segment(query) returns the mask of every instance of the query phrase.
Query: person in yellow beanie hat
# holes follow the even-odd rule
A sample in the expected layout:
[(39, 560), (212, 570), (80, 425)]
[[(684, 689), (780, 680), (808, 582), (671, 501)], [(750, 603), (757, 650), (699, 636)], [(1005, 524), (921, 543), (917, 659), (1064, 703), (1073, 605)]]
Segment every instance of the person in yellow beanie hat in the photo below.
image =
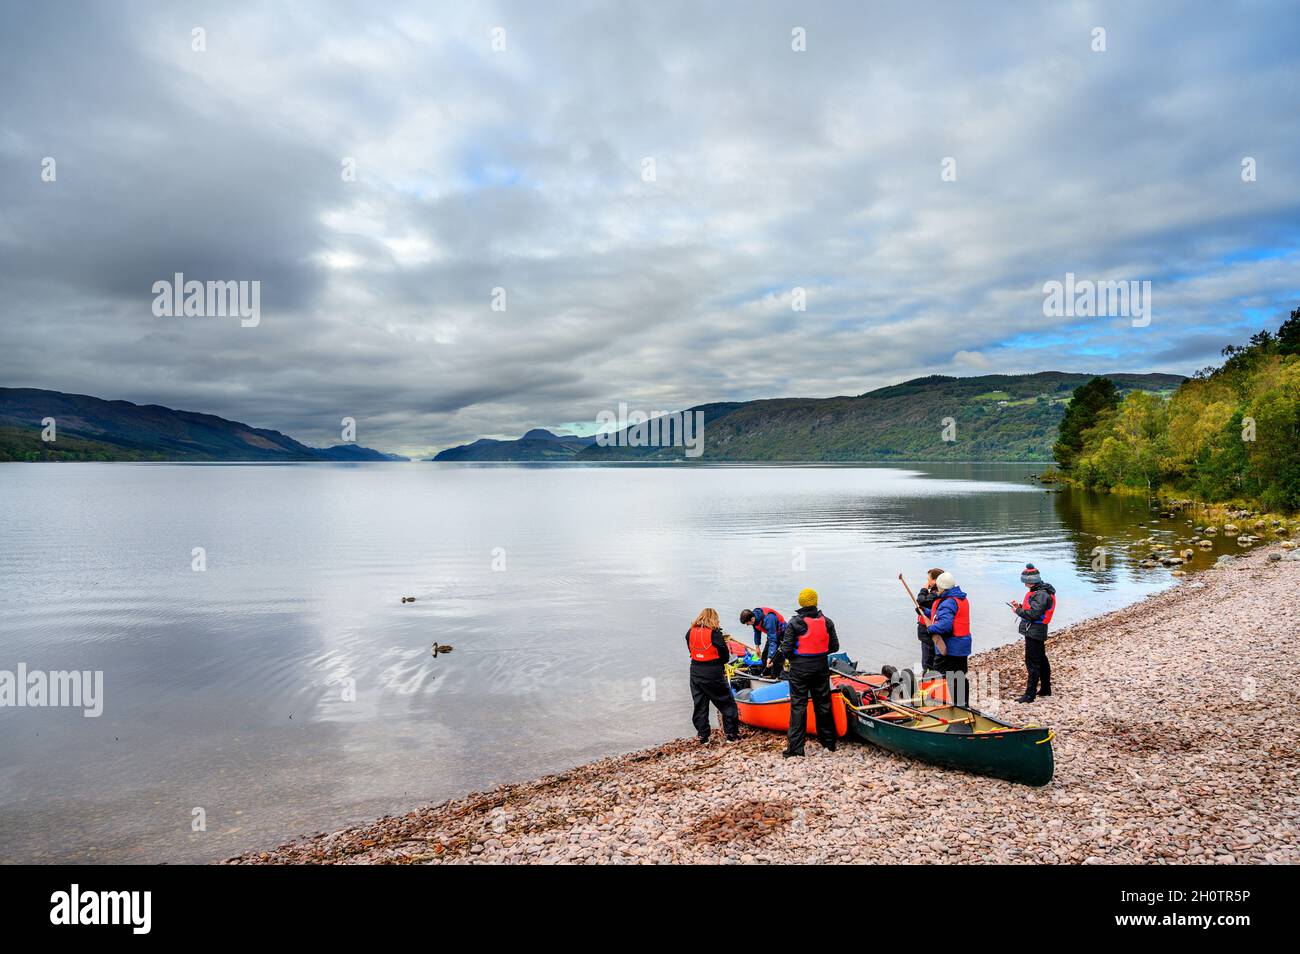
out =
[(834, 623), (818, 609), (818, 593), (811, 588), (805, 588), (798, 595), (799, 610), (787, 623), (785, 631), (779, 643), (774, 666), (779, 673), (785, 659), (790, 659), (789, 681), (790, 715), (786, 750), (782, 754), (787, 757), (804, 755), (808, 701), (812, 699), (818, 739), (823, 748), (833, 752), (836, 747), (836, 734), (833, 717), (828, 656), (840, 649)]

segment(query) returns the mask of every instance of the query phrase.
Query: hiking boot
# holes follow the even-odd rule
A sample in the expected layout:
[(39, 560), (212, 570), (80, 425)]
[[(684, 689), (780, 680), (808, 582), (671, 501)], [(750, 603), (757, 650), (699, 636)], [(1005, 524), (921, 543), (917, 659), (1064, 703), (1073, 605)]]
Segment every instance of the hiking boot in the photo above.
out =
[(1020, 703), (1031, 703), (1035, 701), (1035, 697), (1027, 694), (1025, 694), (1015, 700), (1015, 702)]
[(703, 745), (707, 745), (709, 742), (709, 736), (706, 735), (702, 736), (698, 736), (696, 740), (698, 744)]
[(799, 752), (795, 752), (788, 750), (783, 750), (782, 757), (786, 758), (795, 757), (804, 757), (804, 752), (800, 751)]

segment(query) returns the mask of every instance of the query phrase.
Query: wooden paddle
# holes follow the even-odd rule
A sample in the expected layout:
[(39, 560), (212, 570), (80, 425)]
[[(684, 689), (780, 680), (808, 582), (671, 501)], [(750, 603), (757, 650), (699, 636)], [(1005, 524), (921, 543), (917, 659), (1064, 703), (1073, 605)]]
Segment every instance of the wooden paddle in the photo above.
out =
[[(910, 587), (905, 581), (901, 572), (897, 577), (907, 593), (909, 598), (913, 603), (919, 617), (925, 619), (925, 614)], [(932, 638), (941, 655), (946, 654), (946, 645), (941, 637), (933, 634)]]
[(918, 615), (924, 616), (924, 613), (919, 604), (909, 585), (906, 583), (902, 573), (898, 574), (898, 578), (907, 593), (909, 598), (913, 603)]
[(945, 719), (934, 714), (911, 708), (888, 700), (878, 699), (879, 703), (887, 708), (906, 713), (914, 717), (934, 719), (941, 724), (947, 725), (952, 723), (952, 720)]
[(908, 707), (894, 701), (882, 698), (877, 693), (886, 687), (874, 685), (863, 678), (856, 678), (847, 674), (837, 673), (840, 677), (848, 681), (857, 683), (869, 687), (872, 691), (872, 697), (877, 705), (903, 712), (916, 717), (932, 718), (942, 724), (950, 724), (952, 721), (924, 711)]

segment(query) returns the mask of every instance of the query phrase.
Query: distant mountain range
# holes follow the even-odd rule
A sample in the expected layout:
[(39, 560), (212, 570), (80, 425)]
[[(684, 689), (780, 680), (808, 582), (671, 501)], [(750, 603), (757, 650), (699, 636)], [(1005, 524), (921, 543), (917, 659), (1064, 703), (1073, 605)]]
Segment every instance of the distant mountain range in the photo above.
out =
[[(704, 404), (686, 410), (704, 415), (703, 461), (766, 462), (932, 461), (951, 460), (1049, 461), (1061, 416), (1074, 388), (1093, 378), (1093, 374), (1042, 372), (1033, 374), (965, 377), (929, 376), (853, 396), (820, 399), (794, 398)], [(620, 461), (656, 461), (684, 459), (683, 447), (628, 447), (625, 429), (616, 446), (599, 446), (593, 438), (558, 438), (546, 431), (532, 431), (515, 441), (481, 440), (440, 452), (433, 460), (523, 461), (528, 460)], [(1123, 391), (1170, 392), (1186, 379), (1177, 374), (1105, 374)]]
[[(0, 460), (162, 461), (383, 461), (408, 459), (348, 443), (327, 448), (310, 448), (279, 432), (250, 426), (212, 415), (39, 389), (0, 388)], [(53, 417), (55, 442), (42, 441), (42, 420)]]
[(430, 459), (436, 461), (559, 461), (571, 459), (595, 442), (595, 437), (560, 436), (548, 430), (538, 428), (526, 432), (522, 437), (512, 440), (479, 439), (470, 444), (445, 449)]
[[(702, 461), (805, 462), (984, 460), (1047, 461), (1070, 393), (1094, 375), (1042, 371), (1032, 375), (930, 376), (852, 396), (819, 399), (794, 398), (703, 404), (686, 410), (702, 414), (704, 423)], [(279, 461), (402, 461), (408, 458), (350, 444), (313, 449), (281, 433), (206, 414), (38, 389), (0, 388), (0, 460)], [(618, 446), (599, 446), (594, 437), (559, 435), (539, 427), (514, 440), (483, 439), (440, 451), (434, 461), (659, 461), (684, 459), (683, 447), (627, 447), (629, 430), (619, 431)], [(1123, 390), (1170, 392), (1186, 379), (1176, 374), (1105, 374)], [(55, 418), (56, 442), (41, 441), (42, 419)]]

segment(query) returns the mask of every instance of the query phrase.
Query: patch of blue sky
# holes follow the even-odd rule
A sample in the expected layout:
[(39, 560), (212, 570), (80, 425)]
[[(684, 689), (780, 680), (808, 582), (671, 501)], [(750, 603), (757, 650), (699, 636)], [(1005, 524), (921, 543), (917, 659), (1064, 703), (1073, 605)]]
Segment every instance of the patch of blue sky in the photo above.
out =
[[(1066, 368), (1071, 360), (1077, 358), (1101, 358), (1109, 360), (1130, 360), (1135, 353), (1149, 353), (1159, 349), (1155, 340), (1134, 341), (1127, 319), (1123, 319), (1125, 332), (1113, 335), (1108, 328), (1099, 326), (1091, 331), (1072, 324), (1071, 330), (1045, 334), (1040, 331), (1015, 336), (979, 349), (987, 354), (994, 351), (1009, 352), (1024, 357), (1026, 365), (1031, 364), (1043, 368)], [(1095, 319), (1107, 322), (1120, 319)]]
[(394, 186), (399, 193), (423, 200), (436, 198), (441, 190), (436, 180), (430, 176), (421, 176), (395, 183)]
[(1061, 349), (1070, 350), (1070, 346), (1077, 345), (1079, 336), (1077, 332), (1044, 333), (1040, 331), (1014, 336), (1001, 342), (995, 343), (992, 347), (1015, 350), (1030, 350)]
[(1110, 360), (1130, 360), (1134, 350), (1131, 346), (1119, 347), (1109, 347), (1098, 345), (1084, 346), (1074, 348), (1071, 353), (1073, 357), (1096, 358), (1104, 358)]
[(1193, 269), (1163, 273), (1156, 280), (1156, 284), (1179, 282), (1198, 279), (1212, 272), (1217, 268), (1243, 264), (1280, 260), (1300, 256), (1300, 247), (1296, 243), (1288, 244), (1252, 246), (1240, 248), (1219, 256), (1212, 261), (1201, 264)]
[(1294, 245), (1284, 245), (1282, 246), (1264, 246), (1239, 249), (1220, 257), (1219, 261), (1223, 264), (1233, 264), (1245, 262), (1255, 262), (1281, 259), (1296, 255), (1300, 250)]
[(469, 146), (463, 153), (459, 163), (461, 180), (465, 186), (474, 189), (505, 187), (527, 184), (527, 179), (523, 171), (514, 165), (502, 154), (481, 146)]

